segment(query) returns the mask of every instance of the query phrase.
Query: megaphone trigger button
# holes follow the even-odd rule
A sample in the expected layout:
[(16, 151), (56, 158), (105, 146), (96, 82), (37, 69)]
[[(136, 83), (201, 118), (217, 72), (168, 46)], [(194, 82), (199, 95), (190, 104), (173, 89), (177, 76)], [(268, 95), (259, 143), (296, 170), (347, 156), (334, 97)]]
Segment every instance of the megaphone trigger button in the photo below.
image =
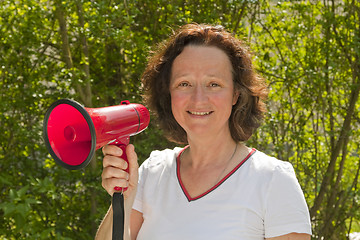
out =
[(127, 100), (123, 100), (122, 102), (121, 100), (121, 105), (126, 105), (131, 103)]

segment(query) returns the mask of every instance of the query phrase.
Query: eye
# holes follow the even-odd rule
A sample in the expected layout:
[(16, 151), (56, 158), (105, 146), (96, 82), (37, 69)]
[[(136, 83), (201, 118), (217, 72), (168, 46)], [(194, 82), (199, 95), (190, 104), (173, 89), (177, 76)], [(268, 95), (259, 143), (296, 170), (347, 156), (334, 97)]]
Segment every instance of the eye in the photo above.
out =
[(178, 85), (178, 87), (187, 87), (191, 85), (187, 82), (180, 82)]
[(208, 85), (211, 87), (220, 87), (220, 84), (216, 83), (217, 82), (213, 82)]

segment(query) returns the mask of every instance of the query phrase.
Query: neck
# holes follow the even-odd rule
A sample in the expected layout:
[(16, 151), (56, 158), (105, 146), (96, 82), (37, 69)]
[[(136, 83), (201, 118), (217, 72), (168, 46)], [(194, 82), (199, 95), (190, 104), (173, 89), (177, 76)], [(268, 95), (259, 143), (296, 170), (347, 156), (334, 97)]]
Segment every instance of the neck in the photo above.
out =
[[(189, 149), (185, 153), (184, 160), (184, 164), (185, 164), (192, 168), (199, 168), (210, 165), (223, 165), (227, 160), (231, 158), (238, 143), (236, 143), (230, 136), (227, 139), (214, 137), (214, 138), (196, 141), (189, 139)], [(239, 149), (239, 147), (236, 148)]]

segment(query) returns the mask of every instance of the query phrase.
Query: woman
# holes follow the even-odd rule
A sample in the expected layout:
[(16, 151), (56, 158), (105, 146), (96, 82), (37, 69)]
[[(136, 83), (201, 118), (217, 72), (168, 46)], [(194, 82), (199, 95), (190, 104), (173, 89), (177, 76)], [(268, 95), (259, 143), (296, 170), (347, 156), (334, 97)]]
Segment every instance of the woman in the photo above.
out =
[[(255, 149), (248, 148), (245, 144), (262, 120), (265, 109), (263, 100), (267, 97), (267, 91), (264, 81), (255, 73), (247, 48), (238, 40), (222, 28), (205, 25), (189, 24), (179, 29), (158, 51), (150, 60), (142, 79), (145, 91), (145, 99), (149, 107), (157, 114), (160, 125), (170, 140), (188, 145), (184, 148), (176, 148), (172, 150), (154, 151), (138, 170), (136, 153), (132, 144), (126, 148), (129, 164), (121, 159), (122, 151), (114, 146), (103, 147), (104, 158), (102, 180), (103, 186), (111, 196), (115, 187), (129, 187), (124, 194), (126, 214), (125, 219), (125, 239), (239, 239), (243, 240), (268, 239), (310, 239), (311, 229), (308, 211), (305, 200), (291, 165), (268, 156)], [(97, 239), (111, 239), (112, 221), (111, 206), (97, 233)], [(128, 165), (130, 170), (128, 175), (124, 170)]]

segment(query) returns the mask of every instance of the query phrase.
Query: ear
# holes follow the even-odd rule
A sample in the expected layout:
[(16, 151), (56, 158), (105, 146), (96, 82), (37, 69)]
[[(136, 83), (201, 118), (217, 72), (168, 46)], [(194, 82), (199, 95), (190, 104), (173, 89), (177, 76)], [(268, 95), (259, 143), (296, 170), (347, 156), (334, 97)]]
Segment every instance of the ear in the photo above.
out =
[(233, 95), (233, 99), (232, 104), (235, 105), (237, 103), (240, 93), (238, 90), (235, 90)]

